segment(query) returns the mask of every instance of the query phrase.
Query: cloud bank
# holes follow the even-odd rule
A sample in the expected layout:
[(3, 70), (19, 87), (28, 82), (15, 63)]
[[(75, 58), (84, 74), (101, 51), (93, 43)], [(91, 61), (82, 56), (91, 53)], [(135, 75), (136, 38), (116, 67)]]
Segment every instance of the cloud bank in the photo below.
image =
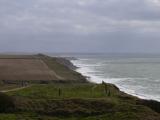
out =
[(25, 0), (0, 0), (0, 51), (3, 52), (71, 52), (131, 52), (154, 53), (160, 53), (160, 46), (159, 48), (160, 40), (160, 0), (92, 0)]

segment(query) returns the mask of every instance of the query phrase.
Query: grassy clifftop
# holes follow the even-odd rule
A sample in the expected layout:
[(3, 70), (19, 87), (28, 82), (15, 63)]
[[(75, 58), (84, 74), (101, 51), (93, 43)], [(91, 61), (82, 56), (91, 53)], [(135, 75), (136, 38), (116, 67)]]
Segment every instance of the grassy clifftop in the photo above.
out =
[[(0, 120), (3, 118), (3, 120), (16, 120), (19, 118), (26, 120), (160, 120), (160, 114), (155, 109), (153, 104), (150, 106), (145, 105), (140, 99), (126, 94), (122, 92), (115, 86), (111, 84), (105, 84), (105, 83), (97, 85), (98, 84), (84, 83), (55, 83), (53, 84), (44, 84), (42, 85), (36, 84), (22, 90), (10, 92), (7, 93), (7, 95), (13, 98), (15, 107), (13, 112), (3, 113), (0, 114)], [(10, 116), (10, 119), (6, 118)]]
[(42, 54), (38, 54), (40, 55), (36, 55), (45, 62), (48, 66), (48, 67), (54, 71), (55, 71), (55, 73), (61, 77), (60, 80), (64, 81), (62, 82), (67, 82), (65, 81), (70, 82), (68, 81), (77, 82), (86, 82), (86, 78), (79, 73), (75, 71), (74, 70), (75, 66), (68, 60), (64, 58), (52, 57), (46, 56)]
[(37, 54), (39, 55), (6, 55), (0, 56), (0, 81), (5, 82), (3, 83), (21, 84), (22, 81), (29, 83), (43, 83), (62, 82), (86, 82), (86, 78), (81, 75), (73, 70), (75, 68), (70, 61), (64, 58), (61, 58), (51, 57), (41, 54)]
[[(9, 91), (2, 91), (6, 93), (0, 93), (0, 120), (160, 120), (160, 103), (155, 101), (143, 100), (133, 96), (124, 93), (119, 90), (115, 85), (111, 84), (104, 83), (100, 84), (96, 84), (90, 83), (86, 81), (85, 77), (78, 73), (73, 70), (74, 66), (67, 60), (63, 58), (59, 58), (51, 57), (40, 54), (29, 59), (34, 59), (42, 61), (48, 68), (44, 70), (51, 70), (52, 75), (57, 79), (53, 80), (49, 80), (53, 82), (48, 82), (48, 80), (43, 80), (43, 82), (32, 82), (23, 88)], [(3, 82), (0, 90), (14, 88), (21, 86), (16, 84), (10, 84), (6, 86)]]

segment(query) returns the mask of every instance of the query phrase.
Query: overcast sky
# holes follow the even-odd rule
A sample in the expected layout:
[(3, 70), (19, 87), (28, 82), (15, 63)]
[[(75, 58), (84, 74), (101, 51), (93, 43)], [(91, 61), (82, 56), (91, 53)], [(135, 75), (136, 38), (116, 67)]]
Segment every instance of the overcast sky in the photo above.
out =
[(135, 53), (160, 53), (160, 0), (0, 0), (0, 52), (95, 52), (118, 53), (122, 52), (126, 53), (130, 52)]

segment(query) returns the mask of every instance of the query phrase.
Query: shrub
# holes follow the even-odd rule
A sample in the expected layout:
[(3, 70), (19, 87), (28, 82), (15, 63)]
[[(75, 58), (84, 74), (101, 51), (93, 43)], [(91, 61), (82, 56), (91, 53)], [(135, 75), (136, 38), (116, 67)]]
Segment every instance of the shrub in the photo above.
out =
[(13, 98), (3, 93), (0, 93), (0, 113), (8, 112), (13, 111), (15, 107), (14, 103)]

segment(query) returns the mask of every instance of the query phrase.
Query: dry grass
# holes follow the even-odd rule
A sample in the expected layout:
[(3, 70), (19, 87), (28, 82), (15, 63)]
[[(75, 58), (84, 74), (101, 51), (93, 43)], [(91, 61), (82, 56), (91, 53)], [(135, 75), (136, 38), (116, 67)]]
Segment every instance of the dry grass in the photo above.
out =
[[(23, 84), (22, 80), (30, 83), (41, 83), (60, 82), (69, 82), (67, 81), (73, 82), (71, 81), (78, 82), (86, 82), (86, 79), (80, 74), (74, 71), (69, 68), (71, 65), (70, 61), (67, 60), (62, 58), (61, 59), (57, 58), (55, 58), (40, 54), (36, 55), (0, 55), (0, 82), (3, 81), (2, 83), (9, 84)], [(64, 65), (60, 62), (63, 60), (67, 65)]]
[(49, 68), (42, 60), (38, 59), (14, 59), (16, 58), (10, 59), (6, 59), (2, 58), (4, 59), (0, 59), (0, 80), (57, 80), (57, 76), (54, 71)]

